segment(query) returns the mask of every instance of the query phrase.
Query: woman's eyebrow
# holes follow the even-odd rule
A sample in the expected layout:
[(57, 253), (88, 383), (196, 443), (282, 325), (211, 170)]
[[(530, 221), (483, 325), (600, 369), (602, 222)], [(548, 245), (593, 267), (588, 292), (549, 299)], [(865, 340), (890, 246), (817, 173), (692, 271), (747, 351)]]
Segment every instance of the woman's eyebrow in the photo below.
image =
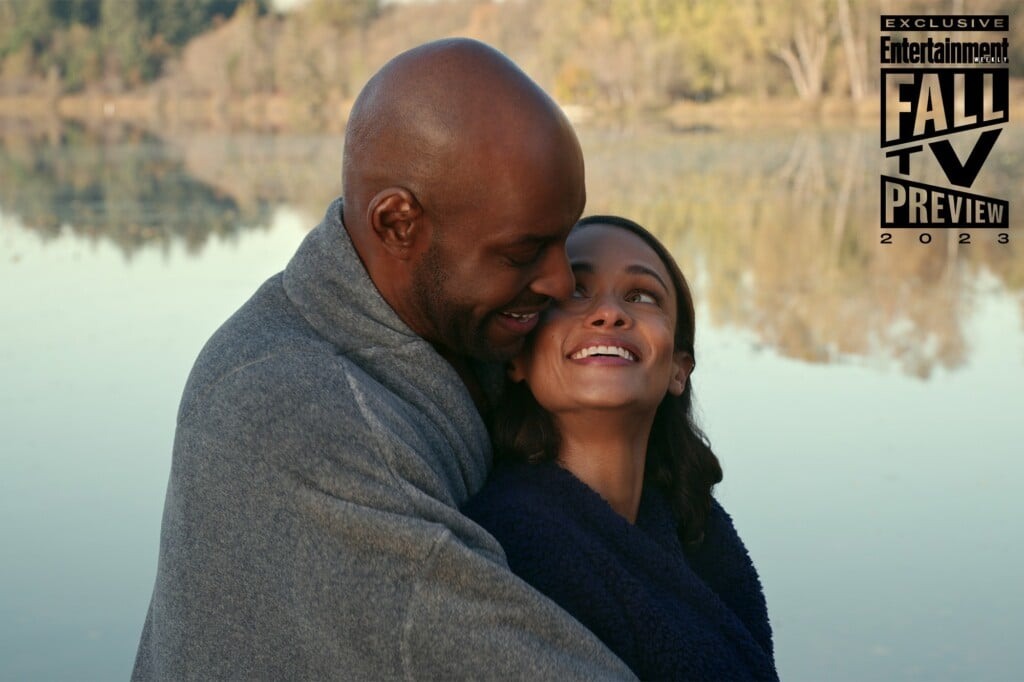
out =
[[(633, 264), (626, 266), (625, 271), (629, 274), (637, 274), (649, 276), (655, 279), (666, 291), (670, 291), (669, 287), (661, 276), (654, 270), (642, 264)], [(591, 274), (596, 271), (592, 263), (588, 261), (572, 261), (570, 264), (571, 270), (575, 273), (584, 273)]]
[(634, 264), (627, 266), (626, 271), (631, 274), (641, 274), (650, 276), (657, 280), (666, 291), (669, 291), (669, 288), (661, 276), (654, 270), (642, 264)]

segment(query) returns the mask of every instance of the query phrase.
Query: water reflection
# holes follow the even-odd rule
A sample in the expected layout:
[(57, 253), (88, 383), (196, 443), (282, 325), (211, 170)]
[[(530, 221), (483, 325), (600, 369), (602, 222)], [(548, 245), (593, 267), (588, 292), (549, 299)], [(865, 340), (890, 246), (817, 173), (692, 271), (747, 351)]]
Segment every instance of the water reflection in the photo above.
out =
[(183, 242), (190, 253), (198, 254), (210, 237), (235, 235), (254, 226), (267, 225), (270, 206), (264, 201), (243, 204), (230, 194), (196, 179), (184, 164), (179, 152), (153, 135), (123, 126), (111, 126), (98, 131), (69, 125), (60, 129), (4, 128), (0, 153), (0, 204), (7, 213), (19, 216), (22, 226), (38, 233), (44, 240), (56, 238), (66, 229), (73, 235), (113, 242), (128, 258), (141, 248), (156, 246), (165, 248), (175, 241)]
[[(875, 130), (751, 131), (680, 130), (630, 126), (581, 131), (588, 167), (588, 212), (619, 212), (644, 222), (664, 238), (699, 284), (696, 294), (715, 325), (752, 329), (759, 344), (809, 363), (828, 363), (865, 359), (878, 363), (894, 363), (912, 375), (927, 378), (938, 368), (954, 369), (966, 362), (969, 344), (962, 331), (976, 299), (977, 282), (987, 273), (997, 286), (1024, 302), (1024, 259), (1015, 258), (1021, 234), (1019, 213), (1011, 213), (1011, 244), (997, 244), (995, 231), (975, 230), (971, 244), (960, 244), (956, 231), (933, 231), (930, 245), (917, 242), (917, 231), (898, 233), (895, 245), (880, 245), (878, 223), (878, 176), (883, 164)], [(300, 207), (313, 223), (328, 201), (339, 193), (340, 138), (201, 135), (169, 139), (124, 127), (93, 129), (48, 127), (5, 131), (0, 149), (0, 205), (29, 228), (51, 239), (67, 228), (71, 234), (111, 240), (128, 256), (140, 249), (182, 241), (196, 255), (212, 235), (228, 236), (268, 226), (271, 207), (285, 204)], [(1024, 137), (1019, 128), (1006, 129), (972, 192), (1010, 198), (1023, 182)]]
[[(1021, 219), (1011, 213), (1011, 244), (997, 244), (995, 231), (975, 231), (971, 244), (961, 245), (956, 231), (933, 231), (930, 245), (917, 242), (918, 231), (901, 231), (892, 245), (880, 245), (878, 223), (878, 177), (881, 165), (876, 131), (827, 131), (667, 136), (637, 145), (633, 138), (606, 136), (588, 152), (590, 209), (625, 211), (640, 218), (669, 240), (685, 268), (704, 275), (700, 292), (715, 324), (751, 328), (761, 342), (787, 356), (814, 363), (862, 358), (896, 363), (907, 372), (926, 379), (937, 367), (956, 368), (965, 362), (967, 344), (961, 331), (973, 305), (976, 283), (985, 272), (993, 274), (997, 284), (1019, 298), (1024, 284), (1024, 262), (1018, 257)], [(1004, 133), (998, 161), (985, 168), (975, 190), (995, 196), (1014, 197), (1024, 174), (1020, 165), (1007, 161), (1021, 158), (1024, 141), (1019, 129)]]

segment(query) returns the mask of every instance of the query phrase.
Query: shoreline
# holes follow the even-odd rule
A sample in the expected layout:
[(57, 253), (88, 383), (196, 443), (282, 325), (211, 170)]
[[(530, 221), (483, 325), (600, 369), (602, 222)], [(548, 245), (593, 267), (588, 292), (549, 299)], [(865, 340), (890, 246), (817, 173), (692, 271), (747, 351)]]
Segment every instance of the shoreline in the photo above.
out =
[[(159, 133), (220, 132), (286, 134), (343, 134), (353, 101), (338, 90), (329, 90), (315, 101), (278, 93), (261, 93), (234, 96), (228, 93), (175, 95), (160, 87), (112, 95), (95, 91), (57, 96), (39, 92), (21, 95), (0, 95), (0, 128), (25, 125), (54, 127), (68, 122), (88, 125), (127, 124)], [(792, 97), (782, 98), (725, 97), (707, 102), (680, 100), (659, 108), (600, 108), (578, 103), (562, 103), (563, 110), (575, 126), (597, 126), (639, 121), (658, 122), (677, 132), (698, 133), (719, 130), (847, 126), (858, 127), (878, 126), (882, 100), (876, 91), (856, 102), (847, 97), (824, 97), (809, 103)], [(1024, 77), (1010, 80), (1009, 106), (1012, 112), (1024, 110)], [(1011, 117), (1008, 125), (1020, 124)]]
[[(158, 130), (218, 130), (244, 132), (292, 133), (343, 133), (352, 101), (342, 98), (339, 93), (328, 93), (321, 102), (311, 102), (279, 94), (259, 94), (236, 97), (225, 95), (174, 96), (159, 92), (112, 95), (89, 93), (51, 97), (40, 95), (0, 96), (0, 126), (15, 121), (79, 122), (88, 124), (107, 123), (125, 123)], [(732, 98), (703, 103), (682, 101), (657, 109), (633, 109), (605, 110), (578, 104), (563, 104), (563, 110), (575, 126), (636, 119), (661, 121), (680, 131), (691, 132), (740, 127), (766, 127), (878, 122), (879, 104), (877, 96), (856, 103), (846, 98), (823, 99), (812, 104), (793, 99), (770, 99)]]
[[(39, 95), (0, 96), (0, 126), (9, 121), (44, 120), (52, 122), (125, 123), (158, 130), (230, 130), (260, 132), (343, 132), (346, 118), (352, 103), (330, 95), (319, 103), (311, 103), (282, 95), (264, 94), (235, 97), (224, 95), (173, 96), (162, 92), (112, 95), (89, 93), (51, 97)], [(344, 116), (337, 116), (338, 111), (346, 112)]]

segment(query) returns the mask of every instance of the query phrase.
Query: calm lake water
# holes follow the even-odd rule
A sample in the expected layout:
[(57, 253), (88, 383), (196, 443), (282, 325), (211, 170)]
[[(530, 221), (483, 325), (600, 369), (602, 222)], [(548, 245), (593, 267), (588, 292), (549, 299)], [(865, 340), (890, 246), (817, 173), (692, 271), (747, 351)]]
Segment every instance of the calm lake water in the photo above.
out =
[[(884, 165), (875, 130), (721, 132), (625, 127), (581, 131), (588, 162), (589, 212), (619, 212), (645, 222), (665, 238), (691, 278), (699, 313), (695, 386), (702, 422), (726, 470), (717, 495), (730, 510), (763, 577), (775, 632), (779, 671), (786, 680), (1009, 680), (1024, 677), (1024, 649), (1016, 640), (1024, 629), (1023, 460), (1024, 312), (1024, 130), (1006, 129), (972, 191), (1011, 199), (1010, 244), (998, 245), (995, 232), (976, 230), (969, 245), (939, 231), (926, 246), (915, 232), (897, 232), (894, 245), (878, 244), (878, 176)], [(335, 138), (198, 135), (157, 137), (139, 131), (66, 129), (0, 131), (0, 387), (0, 679), (126, 679), (152, 586), (177, 403), (192, 361), (209, 334), (268, 277), (281, 269), (338, 189), (341, 141)]]

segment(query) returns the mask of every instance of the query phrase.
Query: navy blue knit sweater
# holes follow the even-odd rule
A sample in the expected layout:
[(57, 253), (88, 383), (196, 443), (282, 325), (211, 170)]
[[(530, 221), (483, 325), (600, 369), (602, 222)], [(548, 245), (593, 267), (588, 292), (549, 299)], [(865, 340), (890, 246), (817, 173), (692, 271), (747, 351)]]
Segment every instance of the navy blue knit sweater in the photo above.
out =
[(725, 511), (715, 502), (707, 523), (704, 543), (699, 548), (682, 550), (668, 501), (654, 486), (645, 486), (636, 523), (631, 524), (618, 514), (597, 493), (556, 463), (498, 466), (485, 488), (466, 505), (464, 512), (493, 534), (503, 547), (513, 571), (554, 600), (593, 632), (642, 679), (685, 679), (718, 680), (776, 679), (770, 628), (762, 588), (748, 554)]

